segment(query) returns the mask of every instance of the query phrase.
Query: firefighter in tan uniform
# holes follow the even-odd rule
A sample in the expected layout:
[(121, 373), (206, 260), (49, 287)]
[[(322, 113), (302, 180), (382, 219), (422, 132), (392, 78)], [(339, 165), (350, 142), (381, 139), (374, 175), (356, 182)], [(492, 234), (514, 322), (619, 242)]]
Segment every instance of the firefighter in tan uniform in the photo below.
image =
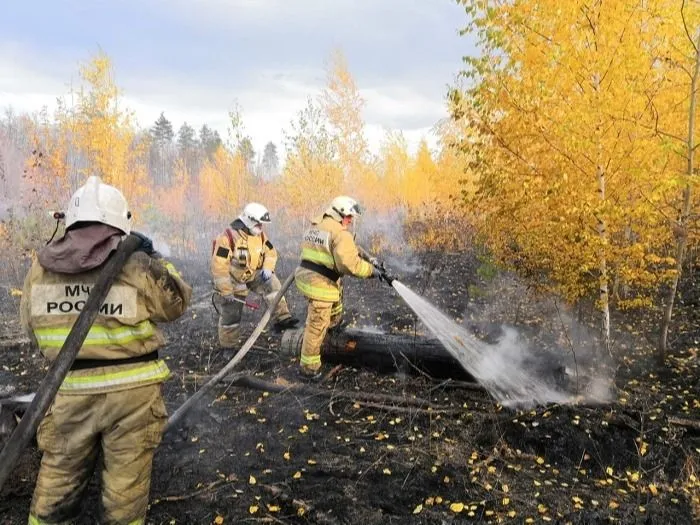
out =
[[(233, 221), (227, 229), (217, 237), (213, 243), (210, 266), (215, 292), (219, 298), (218, 302), (220, 310), (218, 326), (218, 336), (220, 345), (224, 348), (231, 348), (236, 345), (240, 334), (240, 323), (243, 309), (249, 290), (262, 295), (266, 305), (270, 303), (281, 288), (281, 284), (275, 273), (278, 256), (277, 252), (263, 230), (263, 224), (271, 222), (269, 211), (261, 204), (252, 202), (247, 204), (237, 219)], [(274, 328), (279, 331), (296, 326), (299, 321), (290, 314), (286, 300), (282, 297), (273, 315), (275, 321)]]
[[(28, 520), (29, 525), (73, 523), (79, 516), (81, 503), (101, 450), (103, 461), (101, 488), (105, 524), (145, 524), (154, 450), (160, 441), (167, 415), (160, 386), (171, 374), (157, 352), (166, 341), (155, 323), (173, 321), (182, 315), (190, 301), (192, 290), (171, 264), (163, 260), (146, 237), (142, 236), (142, 247), (132, 254), (115, 280), (74, 362), (38, 429), (37, 438), (43, 455)], [(73, 195), (65, 215), (66, 234), (39, 251), (25, 280), (21, 304), (21, 321), (32, 340), (50, 361), (56, 358), (103, 267), (124, 235), (130, 233), (130, 216), (123, 194), (93, 175)]]
[(346, 196), (339, 196), (334, 199), (322, 215), (312, 220), (311, 226), (305, 233), (302, 243), (301, 262), (295, 273), (296, 286), (309, 302), (300, 360), (300, 370), (302, 378), (313, 380), (320, 380), (321, 359), (320, 350), (328, 329), (340, 324), (343, 312), (341, 275), (350, 275), (361, 278), (380, 277), (380, 272), (375, 266), (361, 257), (352, 234), (348, 229), (355, 216), (362, 214), (356, 200)]

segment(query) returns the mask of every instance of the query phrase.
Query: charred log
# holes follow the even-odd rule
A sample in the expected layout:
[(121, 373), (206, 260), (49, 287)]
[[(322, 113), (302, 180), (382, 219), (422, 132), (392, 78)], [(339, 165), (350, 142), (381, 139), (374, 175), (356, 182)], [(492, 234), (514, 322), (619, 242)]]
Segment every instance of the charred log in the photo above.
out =
[[(401, 334), (390, 334), (358, 329), (350, 328), (330, 331), (320, 352), (325, 363), (342, 364), (359, 368), (369, 368), (385, 373), (403, 372), (416, 375), (421, 374), (436, 378), (451, 378), (464, 381), (473, 381), (473, 378), (441, 344), (437, 339)], [(291, 355), (300, 356), (303, 337), (303, 329), (285, 331), (282, 337), (281, 347), (283, 352)]]

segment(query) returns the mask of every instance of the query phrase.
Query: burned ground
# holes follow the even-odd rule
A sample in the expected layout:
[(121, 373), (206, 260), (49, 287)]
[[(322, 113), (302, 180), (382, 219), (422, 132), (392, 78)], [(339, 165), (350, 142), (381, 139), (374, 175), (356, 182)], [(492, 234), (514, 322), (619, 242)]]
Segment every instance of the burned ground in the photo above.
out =
[[(698, 474), (700, 443), (699, 431), (688, 424), (700, 418), (698, 394), (698, 348), (700, 333), (695, 282), (688, 279), (674, 326), (673, 354), (664, 369), (655, 368), (651, 349), (657, 314), (630, 313), (617, 316), (615, 393), (613, 402), (602, 406), (549, 406), (523, 411), (500, 407), (483, 392), (422, 374), (403, 363), (390, 375), (364, 369), (343, 368), (321, 386), (323, 393), (265, 392), (222, 384), (174, 430), (165, 436), (154, 463), (149, 523), (211, 523), (428, 524), (484, 522), (625, 523), (694, 523), (700, 518)], [(475, 258), (467, 255), (424, 254), (417, 262), (415, 272), (402, 274), (402, 280), (485, 339), (495, 338), (502, 324), (514, 326), (538, 348), (554, 348), (571, 339), (574, 352), (591, 342), (586, 325), (591, 311), (569, 312), (549, 298), (539, 298), (511, 279), (488, 280)], [(166, 352), (173, 376), (163, 388), (171, 412), (234, 355), (216, 348), (216, 316), (211, 306), (206, 264), (179, 263), (195, 290), (193, 306), (181, 320), (164, 327), (170, 342)], [(346, 280), (346, 317), (350, 325), (420, 335), (420, 325), (395, 293), (382, 283)], [(18, 392), (35, 391), (46, 365), (20, 338), (16, 320), (17, 297), (9, 295), (2, 307), (3, 334), (0, 367), (11, 374)], [(34, 444), (26, 453), (4, 488), (0, 502), (0, 524), (25, 523), (40, 456)], [(268, 330), (240, 364), (240, 372), (279, 384), (294, 383), (294, 360), (279, 353), (280, 336)], [(98, 480), (92, 480), (82, 523), (93, 523), (97, 517)], [(563, 331), (563, 317), (581, 317), (582, 323), (575, 338)], [(293, 312), (303, 318), (305, 303), (293, 289), (288, 295)], [(380, 393), (403, 398), (407, 402), (364, 400), (362, 393)], [(250, 332), (262, 312), (245, 311)], [(284, 278), (293, 267), (286, 258), (277, 269)], [(356, 391), (357, 398), (338, 394)]]

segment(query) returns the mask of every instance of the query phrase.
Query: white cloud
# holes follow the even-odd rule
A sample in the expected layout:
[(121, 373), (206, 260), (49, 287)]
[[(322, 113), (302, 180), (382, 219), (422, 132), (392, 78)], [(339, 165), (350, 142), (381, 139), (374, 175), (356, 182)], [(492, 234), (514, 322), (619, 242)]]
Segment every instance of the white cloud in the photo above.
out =
[[(120, 70), (118, 62), (115, 66), (116, 82), (124, 92), (123, 105), (133, 110), (141, 127), (149, 128), (162, 111), (177, 129), (185, 121), (197, 129), (205, 124), (219, 131), (223, 139), (227, 137), (228, 113), (237, 103), (242, 111), (245, 130), (252, 138), (255, 149), (261, 152), (268, 141), (277, 143), (279, 151), (283, 150), (283, 132), (306, 104), (307, 98), (317, 96), (323, 88), (325, 74), (321, 68), (259, 68), (241, 81), (224, 77), (218, 82), (211, 78), (201, 79), (183, 72), (153, 70), (136, 74)], [(73, 64), (63, 61), (49, 62), (24, 50), (6, 45), (0, 48), (0, 107), (11, 107), (16, 111), (34, 112), (46, 105), (51, 113), (56, 106), (56, 98), (68, 94), (70, 84), (78, 77), (78, 60)], [(401, 130), (412, 148), (426, 135), (431, 145), (436, 143), (431, 137), (430, 127), (446, 114), (442, 104), (407, 85), (375, 83), (372, 87), (360, 90), (365, 100), (366, 135), (371, 149), (376, 153), (387, 130)]]

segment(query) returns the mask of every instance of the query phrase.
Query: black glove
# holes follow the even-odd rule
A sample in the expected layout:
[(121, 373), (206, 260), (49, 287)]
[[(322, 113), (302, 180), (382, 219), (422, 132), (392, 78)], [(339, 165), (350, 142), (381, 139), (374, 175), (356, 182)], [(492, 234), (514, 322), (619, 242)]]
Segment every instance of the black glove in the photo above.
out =
[(130, 233), (137, 237), (141, 240), (141, 244), (137, 251), (142, 251), (151, 257), (160, 258), (161, 256), (154, 248), (151, 239), (145, 235), (139, 232), (131, 231)]

